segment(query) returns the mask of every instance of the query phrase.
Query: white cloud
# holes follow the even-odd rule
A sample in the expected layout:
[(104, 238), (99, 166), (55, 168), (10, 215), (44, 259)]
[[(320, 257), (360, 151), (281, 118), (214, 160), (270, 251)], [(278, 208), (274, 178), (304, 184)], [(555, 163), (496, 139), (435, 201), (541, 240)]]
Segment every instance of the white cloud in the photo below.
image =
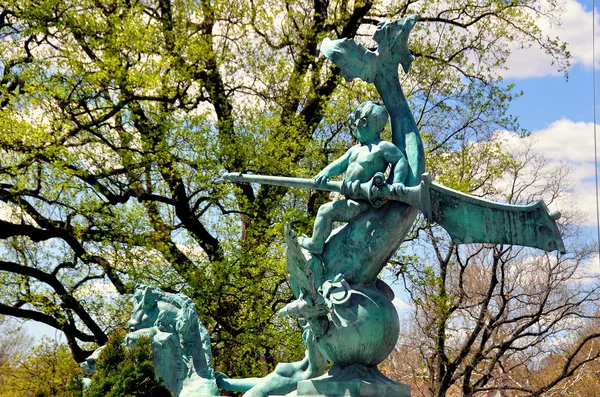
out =
[[(583, 5), (575, 0), (566, 0), (560, 12), (560, 26), (547, 17), (541, 17), (537, 23), (544, 35), (554, 38), (558, 36), (561, 40), (568, 43), (568, 49), (571, 53), (572, 57), (571, 61), (572, 65), (579, 64), (590, 68), (594, 59), (592, 55), (592, 12), (585, 9)], [(519, 78), (540, 77), (559, 74), (556, 65), (552, 65), (552, 58), (541, 49), (535, 45), (529, 48), (518, 48), (515, 43), (515, 47), (506, 64), (509, 69), (500, 73), (506, 78)], [(596, 41), (600, 44), (600, 24), (598, 20), (598, 14), (596, 11), (595, 28)], [(596, 47), (596, 54), (600, 53)]]
[(27, 224), (39, 227), (39, 226), (31, 216), (20, 209), (12, 205), (0, 201), (0, 220), (17, 224), (24, 222)]
[(204, 250), (198, 245), (189, 243), (185, 244), (180, 243), (176, 243), (177, 248), (181, 250), (186, 256), (197, 263), (202, 263), (208, 261), (208, 256)]
[(395, 297), (392, 301), (392, 303), (396, 308), (399, 311), (411, 309), (412, 307), (410, 304), (402, 300), (397, 297)]
[(593, 168), (585, 173), (593, 172), (594, 150), (593, 123), (587, 122), (576, 122), (563, 118), (551, 123), (547, 128), (533, 132), (532, 137), (536, 139), (535, 145), (535, 149), (545, 154), (549, 159), (558, 160), (563, 160), (590, 165)]
[(586, 225), (596, 226), (597, 222), (596, 213), (596, 203), (595, 182), (582, 182), (580, 181), (576, 187), (577, 192), (577, 198), (579, 206), (585, 211), (586, 215)]
[(8, 205), (2, 202), (0, 202), (0, 220), (6, 221), (9, 222), (15, 222), (15, 216), (13, 208), (12, 208)]
[[(531, 150), (544, 156), (549, 162), (548, 167), (557, 166), (568, 164), (572, 166), (572, 170), (569, 175), (574, 184), (574, 190), (572, 196), (572, 204), (580, 209), (586, 214), (586, 225), (596, 225), (596, 198), (594, 162), (594, 142), (593, 123), (585, 122), (577, 122), (562, 118), (552, 123), (542, 130), (533, 131), (530, 136), (523, 138), (516, 134), (504, 131), (497, 133), (496, 138), (504, 141), (506, 145), (514, 147), (531, 145)], [(600, 125), (596, 128), (600, 133)], [(563, 206), (569, 203), (562, 203)]]
[(121, 296), (112, 283), (105, 281), (100, 282), (90, 283), (78, 289), (75, 296), (79, 299), (82, 299), (86, 297), (96, 296), (100, 296), (104, 298), (116, 298)]
[(576, 281), (582, 284), (597, 284), (600, 279), (600, 261), (597, 254), (589, 260), (581, 264), (579, 267), (577, 275), (578, 279)]

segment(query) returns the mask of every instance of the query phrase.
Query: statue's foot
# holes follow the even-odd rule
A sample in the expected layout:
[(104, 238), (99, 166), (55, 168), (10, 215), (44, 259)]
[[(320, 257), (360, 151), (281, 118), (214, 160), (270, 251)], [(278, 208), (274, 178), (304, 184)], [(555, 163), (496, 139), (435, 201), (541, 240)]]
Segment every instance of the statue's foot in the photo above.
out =
[(298, 238), (298, 242), (301, 247), (314, 254), (320, 254), (322, 253), (324, 249), (324, 245), (315, 243), (312, 239), (306, 236), (303, 236)]

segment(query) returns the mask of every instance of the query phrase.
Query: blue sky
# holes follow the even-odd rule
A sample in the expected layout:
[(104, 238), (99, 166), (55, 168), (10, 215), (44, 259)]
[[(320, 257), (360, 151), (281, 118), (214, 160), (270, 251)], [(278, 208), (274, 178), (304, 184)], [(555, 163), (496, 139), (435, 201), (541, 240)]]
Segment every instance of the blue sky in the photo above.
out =
[[(515, 48), (508, 60), (508, 70), (502, 72), (506, 83), (515, 85), (515, 92), (523, 91), (523, 96), (515, 99), (510, 108), (510, 114), (518, 116), (520, 127), (531, 132), (532, 149), (542, 154), (549, 160), (548, 167), (559, 167), (565, 164), (571, 167), (571, 176), (574, 186), (571, 197), (550, 208), (561, 210), (577, 207), (585, 216), (585, 238), (591, 242), (597, 242), (596, 200), (594, 170), (593, 85), (592, 61), (600, 69), (599, 56), (592, 56), (592, 1), (565, 0), (563, 7), (560, 11), (561, 27), (547, 20), (540, 20), (538, 24), (544, 33), (552, 37), (557, 36), (567, 43), (572, 56), (567, 78), (552, 65), (551, 58), (542, 50), (534, 46), (526, 49)], [(401, 285), (397, 284), (392, 286), (398, 296), (394, 302), (399, 310), (408, 309), (407, 297)], [(595, 32), (596, 40), (596, 54), (600, 54), (600, 26), (596, 12)], [(600, 264), (597, 257), (588, 264), (587, 270), (600, 274)], [(516, 141), (516, 136), (507, 131), (503, 136), (509, 143), (522, 144), (526, 142)], [(600, 103), (600, 93), (596, 90), (597, 102)], [(595, 80), (600, 80), (598, 72)], [(597, 103), (596, 112), (600, 108)]]
[(563, 118), (575, 121), (593, 122), (593, 114), (592, 69), (579, 64), (572, 67), (569, 73), (568, 80), (560, 75), (526, 78), (528, 79), (507, 79), (507, 83), (515, 83), (515, 90), (523, 90), (523, 96), (515, 100), (511, 107), (511, 112), (518, 117), (521, 127), (534, 131), (546, 128), (554, 121)]
[[(532, 130), (542, 130), (553, 122), (561, 118), (579, 122), (593, 122), (592, 62), (594, 58), (598, 68), (598, 57), (592, 57), (592, 24), (591, 1), (566, 0), (561, 11), (561, 26), (553, 26), (551, 22), (540, 20), (538, 24), (544, 33), (552, 37), (557, 36), (568, 44), (568, 48), (572, 55), (568, 80), (552, 66), (550, 57), (535, 46), (529, 49), (513, 51), (508, 62), (509, 70), (504, 73), (507, 83), (514, 83), (517, 90), (524, 90), (524, 96), (514, 102), (511, 111), (519, 117), (522, 127)], [(596, 47), (600, 46), (600, 26), (596, 19)]]
[[(568, 80), (551, 65), (551, 59), (541, 50), (534, 47), (522, 50), (517, 48), (509, 58), (508, 69), (504, 74), (506, 83), (514, 83), (517, 91), (523, 91), (524, 95), (514, 101), (510, 109), (512, 114), (518, 116), (521, 127), (531, 131), (536, 142), (535, 147), (557, 164), (561, 161), (569, 163), (574, 169), (575, 190), (573, 196), (573, 205), (578, 205), (587, 216), (586, 228), (590, 240), (596, 240), (595, 185), (594, 174), (592, 64), (595, 59), (599, 68), (598, 57), (592, 57), (592, 24), (591, 1), (566, 0), (562, 13), (562, 26), (553, 26), (550, 22), (541, 20), (539, 24), (544, 32), (568, 42), (572, 57)], [(46, 335), (53, 338), (57, 335), (53, 329), (42, 324), (30, 322), (26, 328), (37, 338)], [(600, 45), (600, 26), (596, 18), (596, 54)], [(590, 265), (600, 272), (600, 265), (597, 260)], [(398, 301), (398, 308), (406, 307), (402, 301)], [(401, 299), (403, 294), (395, 288)]]

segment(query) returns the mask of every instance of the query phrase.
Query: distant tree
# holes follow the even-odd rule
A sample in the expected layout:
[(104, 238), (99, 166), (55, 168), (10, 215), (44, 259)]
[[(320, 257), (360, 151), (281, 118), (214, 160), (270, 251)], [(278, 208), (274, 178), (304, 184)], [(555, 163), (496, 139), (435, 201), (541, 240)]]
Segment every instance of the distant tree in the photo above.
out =
[[(70, 349), (65, 344), (45, 339), (34, 346), (32, 337), (27, 334), (19, 325), (12, 322), (5, 323), (0, 326), (0, 383), (0, 397), (11, 397), (18, 396), (27, 397), (50, 396), (63, 396), (62, 391), (67, 390), (71, 380), (82, 371), (73, 359)], [(76, 395), (64, 395), (64, 397), (81, 397)]]
[[(9, 365), (14, 365), (20, 361), (31, 347), (33, 343), (33, 337), (26, 332), (23, 326), (13, 319), (5, 316), (0, 316), (0, 368)], [(0, 375), (0, 382), (2, 382), (2, 378)], [(2, 384), (0, 383), (0, 389)]]
[(5, 396), (4, 391), (11, 390), (13, 382), (14, 372), (21, 361), (25, 359), (33, 344), (33, 338), (15, 321), (0, 315), (0, 396)]
[[(600, 382), (600, 341), (595, 337), (598, 332), (599, 321), (593, 321), (587, 326), (583, 326), (568, 335), (563, 335), (560, 341), (560, 348), (556, 349), (553, 354), (540, 361), (537, 366), (530, 371), (523, 378), (522, 382), (530, 387), (544, 387), (545, 392), (541, 396), (548, 397), (575, 396), (580, 397), (593, 397), (598, 395), (598, 386)], [(561, 376), (566, 367), (572, 372), (565, 377)]]
[(83, 374), (78, 374), (72, 378), (67, 387), (63, 389), (61, 393), (58, 394), (58, 397), (84, 397), (84, 381)]
[(123, 345), (123, 333), (117, 333), (110, 338), (101, 353), (96, 363), (97, 372), (93, 376), (91, 385), (84, 393), (84, 397), (117, 397), (128, 396), (151, 397), (169, 397), (173, 395), (157, 376), (152, 361), (151, 338), (140, 338), (135, 346), (128, 348)]
[(59, 387), (52, 387), (48, 390), (43, 390), (38, 392), (35, 397), (83, 397), (84, 393), (84, 388), (83, 375), (79, 373), (72, 378), (67, 386)]
[[(504, 245), (490, 246), (480, 245), (456, 246), (443, 230), (423, 223), (416, 227), (412, 248), (421, 254), (417, 257), (399, 257), (395, 260), (396, 270), (407, 286), (414, 309), (396, 352), (392, 354), (386, 365), (388, 373), (415, 386), (413, 396), (474, 396), (497, 390), (511, 396), (548, 396), (578, 376), (581, 369), (593, 366), (600, 358), (600, 334), (597, 329), (600, 300), (600, 280), (586, 274), (585, 264), (598, 252), (579, 238), (581, 220), (573, 203), (576, 198), (568, 197), (571, 190), (568, 166), (551, 166), (523, 140), (516, 151), (509, 150), (498, 142), (479, 144), (465, 141), (463, 147), (451, 156), (437, 158), (438, 164), (430, 163), (430, 172), (449, 186), (478, 195), (516, 204), (527, 204), (543, 198), (550, 205), (563, 211), (559, 226), (567, 248), (566, 255)], [(539, 377), (538, 369), (544, 359), (554, 364)], [(482, 151), (495, 152), (493, 156), (479, 156)]]

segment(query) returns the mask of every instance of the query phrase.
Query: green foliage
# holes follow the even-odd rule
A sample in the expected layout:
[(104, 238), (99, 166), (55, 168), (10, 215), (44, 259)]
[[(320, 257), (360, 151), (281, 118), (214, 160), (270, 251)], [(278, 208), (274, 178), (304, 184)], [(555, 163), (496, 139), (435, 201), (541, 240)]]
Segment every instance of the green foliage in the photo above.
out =
[(140, 338), (135, 346), (127, 349), (123, 344), (123, 333), (115, 333), (109, 340), (106, 346), (101, 353), (96, 363), (97, 371), (94, 375), (90, 387), (84, 392), (84, 397), (131, 397), (135, 396), (146, 397), (167, 397), (173, 395), (161, 381), (157, 379), (152, 360), (151, 339), (146, 337)]
[(72, 378), (63, 395), (65, 397), (84, 397), (84, 382), (82, 374), (79, 374)]
[(35, 397), (50, 397), (54, 396), (59, 397), (84, 397), (84, 388), (83, 375), (79, 374), (72, 378), (67, 386), (59, 388), (52, 387), (48, 390), (44, 390), (37, 393)]
[(0, 360), (0, 397), (7, 397), (21, 396), (26, 397), (58, 396), (63, 397), (82, 397), (70, 385), (74, 377), (80, 376), (81, 370), (73, 359), (72, 354), (68, 346), (48, 340), (44, 340), (33, 348), (29, 347), (32, 342), (22, 343), (23, 339), (18, 337), (23, 331), (13, 328), (11, 334), (3, 334), (0, 338), (0, 347), (6, 340), (11, 343), (2, 350), (8, 354), (5, 360)]

